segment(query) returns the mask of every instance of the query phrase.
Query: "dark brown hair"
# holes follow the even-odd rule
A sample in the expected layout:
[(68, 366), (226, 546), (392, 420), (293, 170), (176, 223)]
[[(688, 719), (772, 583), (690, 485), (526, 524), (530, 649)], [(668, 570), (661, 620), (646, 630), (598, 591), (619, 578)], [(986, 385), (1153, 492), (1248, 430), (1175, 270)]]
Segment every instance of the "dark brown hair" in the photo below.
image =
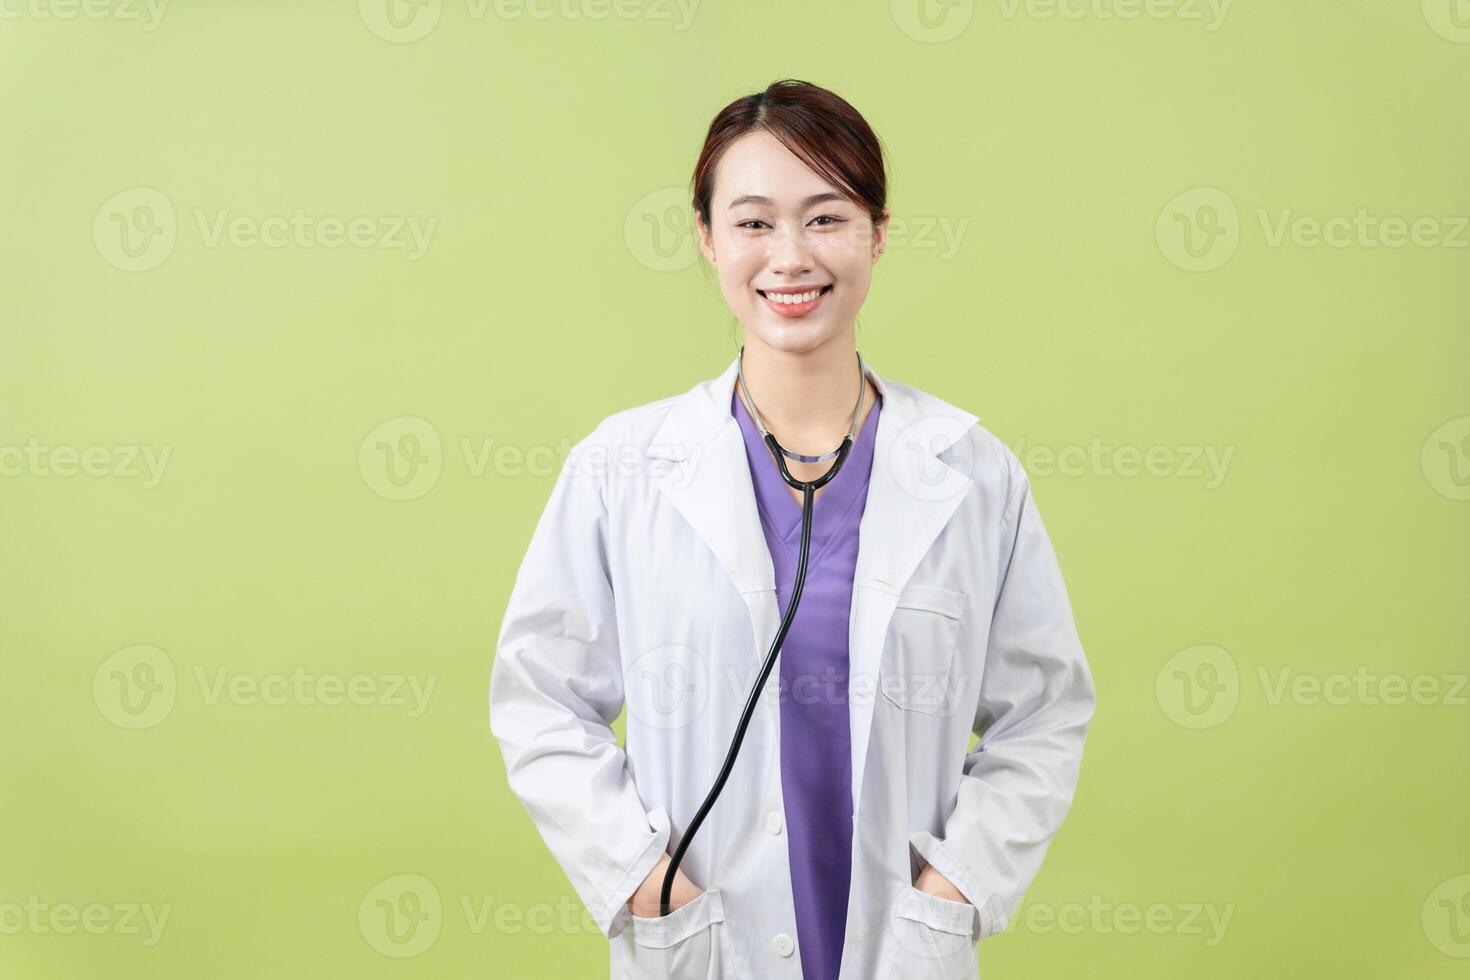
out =
[(712, 121), (693, 175), (692, 203), (696, 215), (708, 227), (711, 221), (711, 203), (716, 167), (725, 150), (739, 137), (756, 130), (766, 130), (816, 173), (843, 192), (868, 212), (875, 228), (881, 224), (888, 191), (882, 144), (862, 115), (837, 94), (808, 82), (789, 78), (772, 82), (764, 91), (740, 98), (723, 108)]

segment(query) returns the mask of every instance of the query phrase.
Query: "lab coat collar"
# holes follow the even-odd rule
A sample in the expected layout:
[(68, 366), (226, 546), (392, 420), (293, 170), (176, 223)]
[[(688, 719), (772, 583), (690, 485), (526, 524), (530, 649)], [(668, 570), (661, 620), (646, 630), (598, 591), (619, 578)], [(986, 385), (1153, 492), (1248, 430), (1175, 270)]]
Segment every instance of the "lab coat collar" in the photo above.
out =
[[(849, 630), (850, 676), (864, 678), (869, 695), (850, 698), (855, 809), (859, 804), (880, 659), (891, 616), (904, 587), (972, 486), (971, 467), (985, 463), (973, 456), (974, 441), (964, 439), (979, 417), (908, 385), (881, 376), (865, 361), (866, 373), (882, 397), (867, 499), (860, 527)], [(755, 666), (762, 662), (779, 626), (773, 566), (762, 529), (742, 433), (730, 407), (738, 369), (738, 355), (718, 377), (703, 381), (677, 397), (645, 451), (647, 456), (679, 463), (658, 479), (660, 488), (717, 557), (750, 608), (756, 641), (751, 651)]]

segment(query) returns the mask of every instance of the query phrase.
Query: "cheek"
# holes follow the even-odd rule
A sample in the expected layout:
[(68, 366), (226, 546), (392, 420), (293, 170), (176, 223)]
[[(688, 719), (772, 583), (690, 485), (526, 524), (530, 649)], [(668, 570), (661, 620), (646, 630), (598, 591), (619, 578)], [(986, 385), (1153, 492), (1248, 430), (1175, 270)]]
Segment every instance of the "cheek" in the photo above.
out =
[(734, 245), (725, 249), (719, 256), (719, 267), (721, 280), (727, 290), (748, 291), (764, 266), (762, 256), (751, 249)]
[(839, 270), (835, 270), (841, 286), (835, 306), (847, 312), (855, 313), (863, 306), (869, 294), (872, 280), (872, 270), (870, 265), (860, 262), (846, 266)]
[(840, 232), (823, 241), (821, 247), (815, 250), (815, 257), (827, 268), (837, 275), (848, 278), (864, 275), (871, 266), (872, 246), (870, 242), (864, 242), (861, 236), (853, 232)]
[(869, 252), (864, 249), (844, 249), (839, 253), (831, 254), (826, 261), (826, 266), (841, 282), (850, 287), (865, 288), (872, 275), (873, 267)]
[(751, 274), (745, 269), (734, 267), (727, 267), (723, 260), (720, 269), (720, 286), (727, 304), (733, 308), (740, 308), (759, 298), (753, 292)]

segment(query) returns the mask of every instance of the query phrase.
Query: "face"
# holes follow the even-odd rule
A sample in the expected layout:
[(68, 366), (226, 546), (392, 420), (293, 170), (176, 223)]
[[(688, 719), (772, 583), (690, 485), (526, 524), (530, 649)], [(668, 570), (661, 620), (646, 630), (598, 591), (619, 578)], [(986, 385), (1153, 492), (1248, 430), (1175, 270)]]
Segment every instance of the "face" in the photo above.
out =
[[(717, 271), (724, 298), (744, 327), (746, 340), (793, 353), (810, 351), (830, 343), (852, 345), (856, 315), (868, 293), (873, 266), (885, 246), (888, 210), (876, 230), (866, 211), (814, 172), (767, 131), (756, 130), (730, 144), (716, 168), (709, 227), (699, 220), (702, 252)], [(816, 292), (817, 296), (795, 304), (775, 298)]]

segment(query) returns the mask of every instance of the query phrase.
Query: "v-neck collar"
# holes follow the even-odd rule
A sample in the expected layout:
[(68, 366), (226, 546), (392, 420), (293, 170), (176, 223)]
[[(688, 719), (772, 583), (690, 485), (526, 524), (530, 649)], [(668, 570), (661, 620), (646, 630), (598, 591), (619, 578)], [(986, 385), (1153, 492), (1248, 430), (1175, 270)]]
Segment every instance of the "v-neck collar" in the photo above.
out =
[[(813, 503), (812, 534), (812, 561), (818, 559), (835, 532), (845, 524), (855, 504), (868, 485), (874, 453), (875, 436), (882, 400), (881, 394), (869, 412), (840, 471), (822, 490)], [(758, 429), (736, 392), (731, 393), (731, 410), (741, 428), (759, 509), (779, 538), (794, 550), (799, 547), (802, 509), (783, 479)]]

